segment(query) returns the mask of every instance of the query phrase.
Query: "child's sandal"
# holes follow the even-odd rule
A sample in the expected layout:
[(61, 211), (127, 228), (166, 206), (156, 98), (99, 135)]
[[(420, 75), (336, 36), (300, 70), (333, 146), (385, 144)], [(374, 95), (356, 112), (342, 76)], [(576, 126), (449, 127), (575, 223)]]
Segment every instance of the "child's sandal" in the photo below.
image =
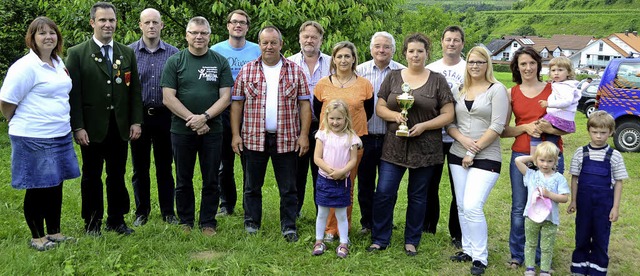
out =
[(313, 257), (314, 256), (322, 255), (326, 249), (326, 245), (322, 242), (316, 242), (314, 245), (312, 253)]
[(346, 258), (349, 252), (347, 245), (340, 244), (337, 248), (336, 251), (337, 256), (340, 258)]

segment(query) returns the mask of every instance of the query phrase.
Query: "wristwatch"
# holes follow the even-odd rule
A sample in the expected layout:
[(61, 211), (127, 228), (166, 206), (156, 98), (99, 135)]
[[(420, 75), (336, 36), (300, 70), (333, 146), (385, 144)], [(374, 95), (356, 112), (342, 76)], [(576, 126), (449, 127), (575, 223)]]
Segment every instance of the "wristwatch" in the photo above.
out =
[(203, 115), (205, 116), (206, 120), (210, 120), (211, 119), (210, 115), (206, 112), (204, 112)]

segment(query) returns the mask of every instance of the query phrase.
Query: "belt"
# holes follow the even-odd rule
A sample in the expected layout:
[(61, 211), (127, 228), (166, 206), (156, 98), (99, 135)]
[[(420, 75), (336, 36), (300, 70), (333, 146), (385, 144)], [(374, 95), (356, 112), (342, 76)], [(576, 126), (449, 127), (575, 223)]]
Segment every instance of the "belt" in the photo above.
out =
[(165, 107), (147, 107), (149, 108), (145, 108), (145, 114), (152, 116), (167, 112), (169, 110)]
[(366, 136), (376, 139), (383, 139), (385, 135), (386, 134), (367, 134)]

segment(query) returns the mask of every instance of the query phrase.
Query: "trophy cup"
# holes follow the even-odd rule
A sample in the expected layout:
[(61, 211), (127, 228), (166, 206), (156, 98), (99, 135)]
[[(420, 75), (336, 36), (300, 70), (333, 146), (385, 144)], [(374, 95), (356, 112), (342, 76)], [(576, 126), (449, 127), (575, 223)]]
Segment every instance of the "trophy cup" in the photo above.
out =
[[(401, 114), (403, 118), (407, 119), (408, 112), (407, 110), (411, 108), (414, 102), (414, 97), (409, 93), (411, 89), (408, 83), (403, 83), (401, 87), (403, 93), (396, 98), (398, 104), (401, 109)], [(396, 131), (396, 136), (407, 137), (409, 134), (409, 129), (406, 122), (402, 122)]]

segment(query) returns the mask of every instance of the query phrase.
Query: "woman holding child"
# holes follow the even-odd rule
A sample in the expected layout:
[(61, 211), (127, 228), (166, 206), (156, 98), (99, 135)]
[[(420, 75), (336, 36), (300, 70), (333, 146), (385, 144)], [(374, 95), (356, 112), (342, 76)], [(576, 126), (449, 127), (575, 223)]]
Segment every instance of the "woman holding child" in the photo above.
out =
[[(523, 215), (527, 200), (527, 190), (524, 184), (523, 175), (518, 169), (515, 162), (515, 158), (525, 155), (530, 155), (530, 136), (538, 137), (543, 133), (558, 135), (567, 134), (551, 126), (546, 120), (539, 120), (546, 113), (546, 109), (540, 106), (539, 101), (546, 101), (552, 91), (551, 84), (543, 82), (540, 74), (542, 67), (542, 58), (532, 47), (523, 47), (516, 51), (510, 65), (513, 81), (517, 84), (509, 90), (509, 97), (512, 112), (515, 117), (515, 126), (507, 126), (503, 132), (501, 137), (516, 137), (512, 147), (512, 154), (510, 164), (510, 173), (512, 196), (511, 221), (509, 243), (511, 258), (508, 265), (515, 269), (521, 266), (524, 261), (525, 234), (524, 227), (525, 218)], [(562, 139), (558, 139), (558, 146), (561, 152), (558, 161), (557, 172), (562, 174), (564, 170), (564, 159), (562, 153)], [(506, 121), (510, 123), (510, 118)]]

